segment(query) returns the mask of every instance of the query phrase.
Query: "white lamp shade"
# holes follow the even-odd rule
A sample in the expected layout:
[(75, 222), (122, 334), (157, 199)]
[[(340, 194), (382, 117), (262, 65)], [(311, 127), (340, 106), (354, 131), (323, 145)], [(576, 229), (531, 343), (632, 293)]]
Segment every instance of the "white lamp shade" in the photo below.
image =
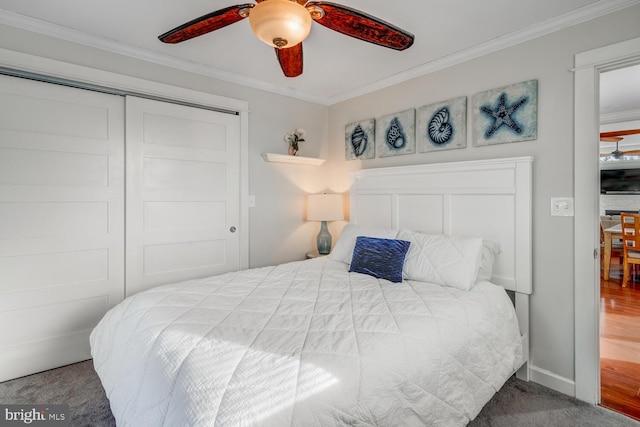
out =
[(286, 48), (294, 46), (303, 41), (308, 35), (310, 31), (312, 23), (312, 19), (308, 10), (296, 2), (288, 0), (268, 0), (257, 4), (249, 11), (249, 19), (252, 30), (257, 37), (268, 45), (279, 48)]
[(312, 221), (331, 221), (342, 220), (344, 219), (343, 198), (342, 194), (318, 194), (314, 195), (308, 195), (308, 203), (307, 220)]

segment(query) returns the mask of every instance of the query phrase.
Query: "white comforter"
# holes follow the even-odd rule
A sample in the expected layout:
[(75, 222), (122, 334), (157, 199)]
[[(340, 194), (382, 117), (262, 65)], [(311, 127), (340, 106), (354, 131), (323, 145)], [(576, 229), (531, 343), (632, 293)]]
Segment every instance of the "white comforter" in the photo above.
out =
[(414, 425), (461, 426), (474, 417), (521, 363), (522, 349), (514, 309), (504, 289), (484, 281), (469, 292), (422, 282), (394, 283), (347, 271), (348, 265), (321, 258), (244, 271), (160, 287), (135, 295), (108, 312), (90, 336), (95, 368), (101, 379), (118, 426), (297, 426), (372, 425), (381, 426)]

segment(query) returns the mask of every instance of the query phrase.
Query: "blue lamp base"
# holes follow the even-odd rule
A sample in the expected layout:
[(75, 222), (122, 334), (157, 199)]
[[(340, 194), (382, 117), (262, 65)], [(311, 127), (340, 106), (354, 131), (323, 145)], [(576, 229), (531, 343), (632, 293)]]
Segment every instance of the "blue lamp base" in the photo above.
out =
[(321, 221), (321, 227), (318, 235), (317, 236), (317, 245), (319, 254), (324, 255), (329, 254), (331, 249), (332, 239), (331, 235), (328, 230), (327, 221)]

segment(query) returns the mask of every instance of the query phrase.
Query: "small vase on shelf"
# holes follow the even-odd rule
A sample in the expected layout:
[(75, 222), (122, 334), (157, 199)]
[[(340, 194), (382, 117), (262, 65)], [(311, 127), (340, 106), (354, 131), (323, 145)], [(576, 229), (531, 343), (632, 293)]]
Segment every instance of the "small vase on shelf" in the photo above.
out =
[(292, 156), (297, 156), (299, 151), (299, 143), (305, 141), (304, 136), (305, 132), (304, 129), (297, 128), (292, 132), (285, 134), (284, 139), (288, 146), (288, 154)]

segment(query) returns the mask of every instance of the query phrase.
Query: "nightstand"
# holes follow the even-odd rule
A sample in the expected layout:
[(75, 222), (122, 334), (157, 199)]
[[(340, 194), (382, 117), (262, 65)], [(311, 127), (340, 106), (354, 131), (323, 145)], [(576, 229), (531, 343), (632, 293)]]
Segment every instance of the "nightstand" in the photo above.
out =
[(317, 258), (322, 256), (326, 256), (327, 255), (322, 255), (317, 251), (311, 251), (313, 252), (308, 252), (306, 255), (306, 259), (310, 259)]

